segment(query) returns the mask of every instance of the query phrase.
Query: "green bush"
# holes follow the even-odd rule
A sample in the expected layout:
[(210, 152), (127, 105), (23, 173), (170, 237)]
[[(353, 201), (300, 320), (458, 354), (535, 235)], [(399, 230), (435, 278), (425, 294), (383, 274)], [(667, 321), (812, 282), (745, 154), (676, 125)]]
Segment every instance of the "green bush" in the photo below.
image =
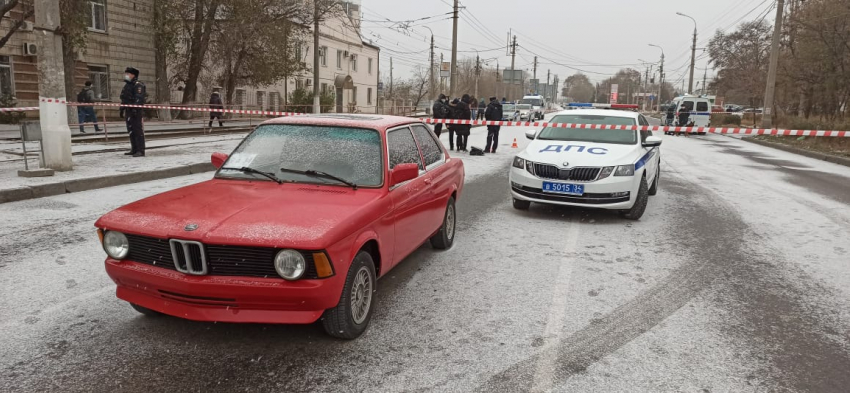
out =
[[(24, 112), (0, 112), (0, 124), (17, 124), (27, 116)], [(17, 103), (13, 97), (9, 94), (5, 94), (0, 97), (0, 108), (5, 108), (16, 107)]]
[[(297, 89), (290, 94), (287, 111), (299, 113), (308, 113), (312, 112), (313, 98), (314, 96), (312, 92), (308, 92), (303, 89)], [(320, 109), (322, 113), (329, 113), (334, 106), (335, 102), (335, 96), (333, 92), (328, 92), (320, 94)]]

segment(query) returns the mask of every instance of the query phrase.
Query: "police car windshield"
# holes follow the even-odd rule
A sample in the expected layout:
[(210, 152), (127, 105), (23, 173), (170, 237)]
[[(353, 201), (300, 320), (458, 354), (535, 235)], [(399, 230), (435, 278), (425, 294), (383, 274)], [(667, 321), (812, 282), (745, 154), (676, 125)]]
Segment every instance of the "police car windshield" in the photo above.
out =
[(503, 111), (514, 111), (516, 110), (516, 106), (512, 104), (503, 104)]
[[(637, 143), (637, 132), (633, 130), (612, 130), (567, 128), (547, 127), (542, 130), (537, 139), (544, 140), (549, 140), (572, 141), (606, 143), (631, 145)], [(549, 123), (589, 124), (608, 125), (624, 125), (631, 126), (636, 125), (635, 119), (629, 117), (598, 115), (559, 115), (554, 117)]]
[(523, 99), (518, 102), (521, 104), (526, 104), (536, 106), (542, 106), (542, 99)]
[[(258, 179), (258, 177), (244, 171), (224, 169), (248, 167), (272, 174), (284, 182), (296, 182), (341, 185), (339, 181), (329, 178), (312, 176), (296, 172), (314, 171), (323, 172), (343, 179), (360, 187), (381, 186), (383, 178), (382, 153), (380, 134), (374, 130), (342, 127), (269, 124), (260, 126), (240, 144), (217, 174), (217, 178)], [(290, 171), (281, 171), (283, 167)]]
[(532, 108), (531, 105), (523, 104), (519, 104), (518, 106), (517, 104), (517, 109), (520, 110), (529, 110)]

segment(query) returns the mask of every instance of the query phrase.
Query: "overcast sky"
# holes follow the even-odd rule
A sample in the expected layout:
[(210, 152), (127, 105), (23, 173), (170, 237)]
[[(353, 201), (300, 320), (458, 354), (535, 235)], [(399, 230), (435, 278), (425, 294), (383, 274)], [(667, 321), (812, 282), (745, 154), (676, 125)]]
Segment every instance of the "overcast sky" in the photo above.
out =
[[(476, 55), (475, 50), (495, 68), (497, 59), (500, 67), (510, 66), (510, 57), (505, 50), (509, 28), (517, 37), (518, 46), (516, 68), (531, 70), (534, 56), (538, 56), (538, 77), (550, 70), (562, 80), (580, 69), (594, 81), (604, 80), (621, 68), (629, 67), (646, 70), (639, 59), (656, 63), (660, 60), (661, 50), (647, 45), (651, 43), (664, 47), (667, 80), (679, 84), (688, 69), (694, 22), (685, 17), (677, 16), (676, 12), (687, 14), (696, 19), (698, 34), (695, 80), (701, 80), (708, 61), (707, 53), (701, 51), (718, 29), (731, 31), (743, 21), (774, 17), (773, 0), (716, 0), (694, 1), (650, 0), (463, 0), (459, 24), (459, 58)], [(449, 18), (453, 0), (362, 0), (363, 18), (363, 37), (381, 47), (381, 76), (389, 72), (389, 56), (393, 57), (395, 76), (409, 76), (414, 64), (427, 65), (430, 33), (426, 26), (431, 28), (435, 35), (437, 59), (442, 52), (448, 62), (451, 55), (452, 22)], [(409, 29), (398, 29), (399, 24), (384, 22), (388, 19), (398, 22), (411, 21)], [(709, 65), (708, 78), (713, 76)]]

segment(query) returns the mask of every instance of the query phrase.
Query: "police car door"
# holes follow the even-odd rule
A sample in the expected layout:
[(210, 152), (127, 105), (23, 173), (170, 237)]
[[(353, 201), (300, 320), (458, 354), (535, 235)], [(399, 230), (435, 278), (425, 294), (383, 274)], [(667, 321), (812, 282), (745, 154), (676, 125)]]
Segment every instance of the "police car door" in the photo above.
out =
[(710, 124), (710, 118), (711, 114), (709, 101), (704, 99), (700, 99), (696, 101), (696, 106), (692, 115), (692, 120), (697, 127), (708, 127)]
[[(651, 186), (655, 180), (654, 179), (657, 173), (658, 163), (657, 156), (659, 153), (658, 147), (642, 147), (643, 155), (636, 165), (636, 175), (638, 170), (637, 166), (640, 165), (645, 166), (647, 183), (647, 186)], [(646, 138), (653, 135), (653, 131), (644, 131), (639, 131), (640, 141), (642, 145)], [(648, 126), (650, 125), (648, 121), (643, 115), (639, 115), (638, 121), (640, 126)]]

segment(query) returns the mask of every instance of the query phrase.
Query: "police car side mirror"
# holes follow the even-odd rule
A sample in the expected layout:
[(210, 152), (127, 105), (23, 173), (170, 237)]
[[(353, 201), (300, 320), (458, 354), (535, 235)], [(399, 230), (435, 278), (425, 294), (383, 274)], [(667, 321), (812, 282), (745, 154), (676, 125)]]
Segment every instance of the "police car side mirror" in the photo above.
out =
[(648, 136), (644, 142), (643, 141), (642, 146), (647, 147), (654, 147), (659, 146), (662, 144), (662, 140), (660, 137), (654, 136)]
[(537, 130), (527, 130), (525, 134), (527, 139), (534, 140), (536, 136)]

